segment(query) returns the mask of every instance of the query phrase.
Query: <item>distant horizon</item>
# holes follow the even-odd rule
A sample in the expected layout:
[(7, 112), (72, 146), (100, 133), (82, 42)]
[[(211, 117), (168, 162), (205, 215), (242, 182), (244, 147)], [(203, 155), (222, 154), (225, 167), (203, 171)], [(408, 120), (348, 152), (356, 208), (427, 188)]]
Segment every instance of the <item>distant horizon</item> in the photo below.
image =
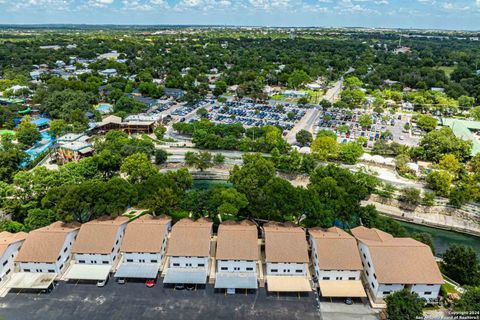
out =
[(234, 28), (283, 29), (348, 29), (377, 30), (396, 30), (419, 31), (429, 31), (452, 32), (480, 33), (480, 27), (477, 29), (454, 29), (407, 27), (376, 27), (354, 26), (297, 26), (293, 25), (289, 26), (273, 25), (246, 25), (224, 24), (136, 24), (120, 23), (116, 24), (110, 23), (101, 24), (95, 23), (0, 23), (0, 28), (13, 27), (35, 27), (44, 28), (51, 27), (55, 28), (70, 27), (80, 27), (84, 26), (91, 27), (144, 27), (172, 28), (170, 27), (187, 28), (191, 27), (200, 28)]
[(298, 27), (339, 28), (347, 25), (362, 28), (408, 29), (466, 31), (478, 31), (480, 18), (480, 0), (45, 0), (11, 1), (0, 0), (0, 24), (5, 25), (49, 25), (53, 24), (68, 25), (122, 25), (126, 26), (137, 25), (185, 25), (267, 27)]

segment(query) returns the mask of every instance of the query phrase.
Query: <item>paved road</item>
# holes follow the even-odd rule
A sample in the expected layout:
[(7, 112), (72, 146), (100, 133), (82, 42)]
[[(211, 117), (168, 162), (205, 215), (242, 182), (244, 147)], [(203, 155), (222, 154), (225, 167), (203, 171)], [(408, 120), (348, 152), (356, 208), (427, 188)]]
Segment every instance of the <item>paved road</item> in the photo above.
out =
[[(296, 134), (301, 130), (307, 130), (313, 134), (321, 112), (319, 108), (314, 108), (308, 110), (302, 119), (296, 123), (294, 127), (289, 132), (285, 138), (288, 143), (293, 144), (296, 142)], [(329, 101), (332, 103), (336, 101), (340, 94), (342, 89), (343, 83), (343, 78), (325, 93), (324, 99)]]
[(261, 287), (256, 293), (239, 294), (232, 296), (221, 293), (215, 293), (211, 284), (207, 288), (194, 291), (180, 291), (158, 285), (153, 288), (146, 288), (143, 283), (128, 283), (123, 286), (111, 281), (103, 288), (98, 288), (94, 285), (82, 284), (77, 285), (62, 283), (50, 294), (32, 294), (22, 293), (18, 294), (10, 293), (4, 298), (0, 299), (0, 318), (5, 319), (54, 320), (58, 319), (93, 320), (113, 319), (117, 320), (146, 319), (173, 319), (177, 320), (188, 319), (260, 319), (264, 320), (285, 319), (300, 319), (305, 320), (320, 319), (320, 315), (317, 310), (314, 295), (281, 297), (274, 295), (267, 295), (265, 290)]

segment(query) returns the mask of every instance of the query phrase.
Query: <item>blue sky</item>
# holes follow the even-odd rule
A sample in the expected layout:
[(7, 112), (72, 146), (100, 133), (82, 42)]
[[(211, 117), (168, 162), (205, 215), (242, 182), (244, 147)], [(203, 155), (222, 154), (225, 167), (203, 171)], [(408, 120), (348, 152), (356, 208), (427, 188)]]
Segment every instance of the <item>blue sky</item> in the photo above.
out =
[(0, 0), (0, 24), (63, 23), (107, 24), (200, 24), (278, 26), (346, 26), (459, 29), (480, 30), (480, 0)]

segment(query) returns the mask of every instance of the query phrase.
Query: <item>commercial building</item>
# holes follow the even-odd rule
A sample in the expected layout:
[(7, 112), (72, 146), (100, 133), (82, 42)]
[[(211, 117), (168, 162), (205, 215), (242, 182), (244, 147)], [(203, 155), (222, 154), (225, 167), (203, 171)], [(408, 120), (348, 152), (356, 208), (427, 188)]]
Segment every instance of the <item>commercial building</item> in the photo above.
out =
[(361, 281), (361, 273), (363, 269), (356, 241), (354, 237), (342, 230), (336, 227), (332, 227), (326, 230), (315, 228), (309, 230), (311, 249), (311, 256), (321, 295), (325, 297), (367, 297)]
[(71, 133), (62, 136), (57, 139), (57, 143), (54, 147), (55, 151), (55, 155), (54, 156), (57, 161), (63, 164), (72, 161), (78, 161), (83, 158), (87, 156), (91, 156), (94, 152), (93, 145), (88, 142), (89, 137), (84, 134), (75, 134)]
[(152, 279), (156, 278), (161, 267), (165, 254), (167, 242), (168, 234), (171, 227), (171, 218), (164, 216), (154, 217), (150, 215), (144, 215), (128, 224), (120, 249), (122, 256), (121, 262), (115, 274), (115, 278), (135, 278)]
[(93, 220), (86, 223), (81, 226), (77, 239), (72, 249), (75, 261), (66, 272), (64, 278), (70, 280), (103, 281), (107, 279), (112, 268), (118, 257), (121, 244), (129, 218), (120, 216), (115, 218), (109, 217), (104, 217)]
[(308, 252), (308, 246), (305, 231), (301, 228), (289, 223), (269, 223), (263, 226), (265, 242), (266, 283), (268, 291), (281, 292), (304, 292), (312, 290), (308, 276), (308, 265), (309, 261)]
[(239, 223), (227, 221), (219, 225), (217, 236), (216, 259), (216, 266), (215, 289), (258, 289), (257, 272), (257, 265), (260, 255), (258, 241), (258, 231), (256, 225), (246, 220)]
[(428, 301), (437, 299), (440, 291), (440, 287), (444, 282), (441, 274), (430, 247), (420, 242), (410, 238), (395, 238), (391, 235), (375, 228), (358, 227), (351, 230), (357, 240), (364, 270), (364, 279), (375, 302), (382, 302), (383, 298), (394, 292), (406, 289), (416, 293), (421, 297)]
[(212, 229), (212, 222), (206, 219), (202, 218), (195, 221), (185, 218), (176, 223), (172, 228), (171, 234), (167, 246), (167, 256), (169, 259), (168, 268), (163, 282), (167, 284), (206, 284), (209, 269)]
[(0, 233), (0, 283), (4, 283), (4, 282), (9, 276), (13, 270), (14, 266), (14, 261), (18, 254), (20, 248), (24, 242), (28, 234), (24, 232), (12, 233), (5, 231)]

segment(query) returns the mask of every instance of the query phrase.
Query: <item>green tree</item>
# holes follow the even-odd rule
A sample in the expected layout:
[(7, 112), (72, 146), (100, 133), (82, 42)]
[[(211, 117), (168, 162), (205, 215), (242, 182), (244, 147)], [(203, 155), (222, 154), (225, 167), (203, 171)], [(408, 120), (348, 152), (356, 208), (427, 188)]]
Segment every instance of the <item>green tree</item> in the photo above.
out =
[(148, 156), (144, 153), (138, 152), (140, 153), (135, 153), (125, 158), (120, 168), (120, 172), (126, 175), (131, 183), (139, 183), (145, 181), (149, 176), (154, 174), (158, 172), (158, 170), (151, 161)]
[(451, 245), (443, 255), (442, 270), (447, 276), (456, 281), (462, 285), (478, 285), (480, 281), (480, 272), (479, 261), (476, 252), (472, 248), (459, 245)]
[(15, 233), (20, 232), (24, 230), (24, 227), (22, 223), (16, 221), (10, 220), (3, 220), (1, 221), (0, 222), (0, 232), (3, 231), (9, 231), (7, 232)]
[(454, 175), (456, 175), (459, 171), (461, 169), (461, 165), (455, 155), (451, 154), (446, 154), (440, 159), (439, 164), (440, 169), (444, 170)]
[(426, 192), (423, 197), (422, 201), (422, 205), (427, 206), (431, 206), (435, 205), (435, 193), (431, 192)]
[(427, 185), (430, 189), (434, 190), (437, 194), (444, 197), (448, 197), (450, 190), (452, 182), (452, 176), (448, 172), (444, 171), (440, 171), (436, 170), (437, 171), (432, 171), (427, 175), (426, 179)]
[(21, 122), (17, 130), (16, 135), (16, 139), (21, 143), (29, 147), (31, 146), (37, 141), (41, 138), (40, 132), (39, 131), (35, 124), (31, 123), (29, 117), (25, 117)]
[(168, 153), (165, 150), (161, 149), (156, 149), (155, 152), (155, 164), (159, 165), (164, 163), (166, 162), (168, 157)]
[(288, 82), (289, 86), (296, 89), (300, 87), (311, 80), (310, 76), (303, 70), (298, 70), (298, 69), (293, 71), (290, 75), (288, 79)]
[(54, 211), (49, 209), (44, 209), (37, 208), (33, 209), (30, 209), (24, 223), (26, 231), (31, 231), (48, 225), (56, 221), (60, 220), (60, 216)]
[(417, 122), (417, 126), (421, 129), (428, 132), (435, 130), (436, 126), (437, 128), (438, 123), (437, 119), (431, 116), (427, 115), (422, 115), (418, 118)]
[(309, 146), (312, 141), (313, 140), (312, 135), (309, 131), (303, 129), (296, 133), (296, 140), (302, 147), (305, 146)]
[(223, 155), (224, 154), (218, 153), (213, 156), (213, 161), (215, 165), (222, 165), (225, 161), (225, 156)]
[(50, 124), (49, 133), (54, 137), (59, 137), (67, 133), (72, 132), (72, 128), (69, 124), (68, 126), (67, 122), (62, 119), (55, 119), (50, 122)]
[(387, 314), (387, 318), (390, 320), (415, 320), (421, 318), (423, 315), (423, 310), (424, 302), (417, 294), (406, 289), (395, 292), (387, 296), (385, 299), (387, 306), (386, 310)]
[(158, 125), (154, 130), (154, 133), (157, 139), (162, 140), (167, 130), (166, 127), (162, 125)]
[(399, 200), (404, 202), (410, 205), (414, 205), (415, 206), (419, 204), (421, 200), (420, 190), (415, 188), (406, 188), (401, 191), (401, 196), (400, 194)]
[(371, 116), (367, 114), (362, 114), (359, 118), (358, 123), (363, 127), (361, 128), (366, 128), (371, 126), (373, 122)]
[(479, 286), (475, 287), (467, 287), (465, 292), (462, 294), (461, 299), (454, 302), (453, 308), (455, 311), (466, 312), (478, 312), (480, 309), (480, 287)]
[(337, 159), (339, 152), (339, 147), (336, 138), (329, 136), (317, 136), (313, 142), (312, 141), (311, 149), (313, 153), (319, 160), (323, 161), (331, 159)]
[(349, 142), (344, 144), (340, 145), (340, 159), (344, 162), (348, 164), (353, 164), (357, 163), (358, 159), (364, 154), (363, 148), (359, 143), (355, 142)]
[(206, 108), (202, 107), (203, 108), (199, 108), (196, 112), (197, 115), (201, 118), (207, 118), (208, 116), (208, 112)]
[(427, 245), (431, 248), (433, 254), (435, 254), (435, 248), (433, 242), (433, 238), (431, 234), (423, 232), (424, 233), (414, 233), (411, 237), (414, 239)]
[(422, 159), (438, 162), (445, 154), (453, 154), (459, 161), (463, 161), (471, 155), (472, 142), (457, 138), (449, 127), (443, 127), (439, 130), (434, 130), (426, 134), (420, 142), (419, 147), (413, 151)]

